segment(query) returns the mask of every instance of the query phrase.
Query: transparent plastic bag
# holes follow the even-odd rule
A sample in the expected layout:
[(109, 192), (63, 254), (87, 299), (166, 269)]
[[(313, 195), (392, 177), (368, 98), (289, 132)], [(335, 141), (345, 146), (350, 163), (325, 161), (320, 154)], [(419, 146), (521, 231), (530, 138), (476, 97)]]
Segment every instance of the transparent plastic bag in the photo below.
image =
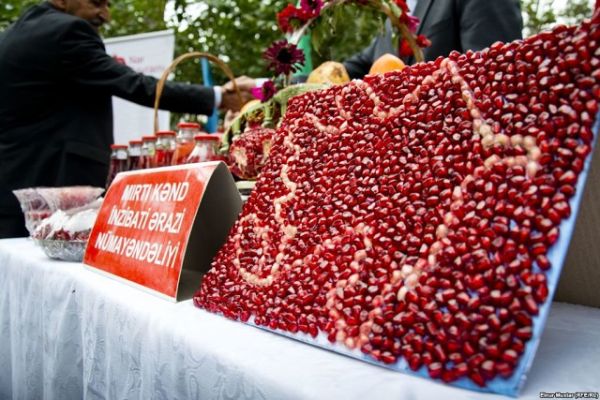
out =
[(15, 190), (13, 192), (19, 201), (24, 214), (26, 227), (31, 236), (38, 225), (45, 219), (49, 217), (55, 212), (59, 210), (68, 210), (78, 208), (86, 205), (92, 202), (96, 199), (103, 193), (104, 189), (88, 186), (75, 186), (69, 187), (48, 188), (44, 187)]
[(41, 247), (48, 257), (68, 261), (82, 261), (89, 236), (94, 225), (99, 210), (102, 203), (102, 198), (97, 200), (84, 206), (65, 211), (59, 210), (43, 221), (38, 225), (32, 235), (35, 242)]

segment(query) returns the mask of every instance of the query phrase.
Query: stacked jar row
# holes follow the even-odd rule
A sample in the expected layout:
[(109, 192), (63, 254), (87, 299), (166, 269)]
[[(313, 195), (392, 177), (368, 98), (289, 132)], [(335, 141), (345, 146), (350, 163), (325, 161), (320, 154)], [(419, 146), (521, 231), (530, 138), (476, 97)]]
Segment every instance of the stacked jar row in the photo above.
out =
[(200, 162), (222, 160), (224, 158), (218, 155), (218, 148), (220, 141), (220, 135), (201, 133), (199, 124), (191, 122), (183, 122), (178, 124), (178, 131), (160, 131), (150, 136), (143, 136), (141, 140), (133, 140), (129, 142), (129, 146), (118, 144), (111, 145), (111, 160), (106, 187), (108, 188), (115, 177), (119, 172)]

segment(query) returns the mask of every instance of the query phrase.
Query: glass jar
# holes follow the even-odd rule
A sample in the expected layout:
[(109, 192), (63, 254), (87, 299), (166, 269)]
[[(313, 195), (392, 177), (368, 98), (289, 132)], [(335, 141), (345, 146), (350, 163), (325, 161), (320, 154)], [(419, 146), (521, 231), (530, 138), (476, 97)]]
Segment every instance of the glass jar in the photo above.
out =
[(185, 164), (188, 157), (194, 148), (194, 136), (200, 133), (200, 126), (198, 123), (190, 122), (180, 122), (178, 125), (178, 131), (176, 141), (176, 149), (173, 156), (172, 165)]
[(106, 188), (108, 188), (118, 173), (128, 170), (128, 146), (126, 145), (113, 144), (111, 147), (111, 156), (108, 176), (106, 184)]
[(160, 131), (156, 133), (157, 140), (156, 147), (156, 166), (158, 167), (171, 166), (176, 146), (176, 132), (172, 131)]
[(143, 144), (142, 140), (133, 140), (129, 142), (129, 151), (128, 170), (132, 171), (133, 170), (143, 169), (143, 161), (141, 156), (142, 148), (142, 144)]
[(193, 163), (211, 161), (217, 160), (218, 146), (220, 142), (220, 136), (215, 134), (199, 134), (194, 136), (195, 144), (194, 149), (190, 154), (185, 163)]
[(149, 136), (142, 136), (142, 142), (143, 142), (141, 151), (142, 163), (142, 168), (145, 169), (152, 168), (156, 167), (156, 146), (157, 138), (153, 134)]

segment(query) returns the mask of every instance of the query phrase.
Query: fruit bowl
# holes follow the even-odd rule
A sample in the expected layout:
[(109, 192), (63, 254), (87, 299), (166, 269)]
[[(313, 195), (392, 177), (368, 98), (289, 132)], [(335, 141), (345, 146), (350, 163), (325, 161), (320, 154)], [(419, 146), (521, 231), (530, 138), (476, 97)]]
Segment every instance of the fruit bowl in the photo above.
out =
[(34, 239), (34, 242), (41, 247), (45, 254), (50, 258), (64, 261), (81, 262), (85, 252), (87, 241), (72, 241), (62, 240), (40, 239)]

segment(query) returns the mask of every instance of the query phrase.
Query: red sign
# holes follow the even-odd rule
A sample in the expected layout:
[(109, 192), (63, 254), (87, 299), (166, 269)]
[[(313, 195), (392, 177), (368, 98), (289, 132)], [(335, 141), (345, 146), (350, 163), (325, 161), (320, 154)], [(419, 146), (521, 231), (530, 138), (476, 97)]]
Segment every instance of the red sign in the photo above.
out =
[[(88, 242), (84, 263), (100, 271), (147, 288), (173, 299), (180, 299), (192, 295), (192, 290), (185, 294), (178, 291), (183, 268), (190, 270), (188, 277), (194, 280), (189, 286), (197, 288), (203, 272), (208, 270), (213, 256), (222, 244), (241, 207), (241, 200), (231, 176), (223, 163), (211, 162), (122, 173), (116, 177), (109, 189)], [(190, 237), (194, 239), (196, 251), (188, 251)]]

